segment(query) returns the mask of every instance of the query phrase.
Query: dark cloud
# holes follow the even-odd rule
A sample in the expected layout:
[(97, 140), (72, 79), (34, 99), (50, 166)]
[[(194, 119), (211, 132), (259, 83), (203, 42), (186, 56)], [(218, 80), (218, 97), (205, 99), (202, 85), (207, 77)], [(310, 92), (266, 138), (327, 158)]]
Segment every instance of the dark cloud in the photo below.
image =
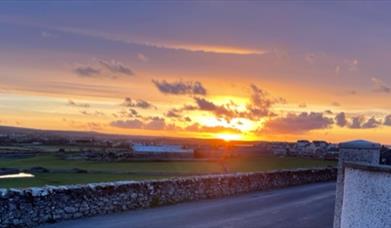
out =
[(183, 95), (187, 94), (188, 95), (206, 95), (207, 93), (206, 89), (204, 87), (201, 83), (197, 81), (193, 82), (188, 82), (180, 81), (172, 82), (168, 82), (165, 80), (160, 81), (156, 80), (152, 80), (153, 84), (157, 87), (159, 91), (165, 94)]
[(138, 111), (132, 108), (128, 108), (130, 109), (122, 110), (121, 111), (117, 113), (113, 113), (113, 116), (116, 118), (120, 117), (123, 118), (139, 118), (143, 119), (143, 117), (137, 112)]
[(215, 115), (216, 117), (223, 118), (229, 122), (234, 118), (246, 118), (257, 121), (261, 118), (266, 117), (271, 117), (276, 115), (271, 111), (272, 106), (277, 103), (283, 103), (286, 101), (281, 98), (270, 98), (267, 93), (262, 90), (255, 85), (251, 85), (251, 96), (249, 102), (246, 106), (246, 110), (240, 111), (237, 110), (238, 105), (231, 101), (221, 105), (215, 104), (214, 102), (210, 101), (203, 97), (195, 97), (193, 98), (196, 104), (197, 105), (185, 105), (183, 108), (173, 109), (167, 114), (172, 117), (177, 116), (184, 111), (196, 111), (194, 110), (209, 112)]
[(228, 119), (230, 119), (236, 116), (238, 116), (238, 113), (230, 109), (228, 105), (217, 105), (212, 102), (207, 100), (204, 98), (195, 97), (194, 99), (197, 105), (198, 109), (198, 110), (211, 112), (212, 113), (218, 117), (224, 117)]
[(91, 77), (98, 76), (100, 74), (100, 70), (96, 68), (89, 66), (79, 66), (73, 70), (73, 72), (80, 76), (85, 77)]
[(146, 109), (153, 108), (156, 106), (154, 106), (150, 103), (144, 100), (140, 99), (136, 100), (129, 97), (125, 97), (124, 102), (121, 104), (126, 107), (139, 108)]
[(340, 126), (341, 127), (347, 127), (353, 129), (367, 129), (376, 128), (382, 125), (382, 122), (374, 117), (374, 116), (368, 119), (366, 119), (366, 117), (362, 115), (351, 117), (350, 122), (343, 111), (335, 116), (336, 125)]
[(135, 129), (139, 129), (143, 128), (144, 123), (141, 121), (137, 119), (131, 119), (127, 120), (120, 120), (114, 121), (110, 123), (111, 126), (120, 128)]
[(98, 60), (98, 63), (104, 68), (110, 72), (116, 74), (122, 74), (130, 76), (134, 75), (134, 72), (127, 66), (122, 63), (115, 60), (108, 61), (106, 60)]
[(354, 116), (356, 117), (352, 117), (351, 122), (350, 128), (354, 129), (358, 129), (362, 128), (362, 124), (363, 124), (365, 120), (364, 116)]
[(297, 114), (291, 113), (284, 117), (280, 117), (269, 120), (265, 125), (264, 129), (260, 131), (283, 133), (304, 133), (308, 131), (319, 129), (325, 129), (330, 127), (333, 123), (332, 119), (324, 116), (323, 113), (319, 113), (313, 112), (309, 113), (305, 112), (301, 112), (303, 113)]
[(180, 111), (176, 109), (172, 109), (170, 110), (166, 113), (166, 115), (167, 117), (172, 118), (178, 118), (182, 117), (180, 113), (179, 113)]
[(369, 119), (364, 123), (363, 124), (361, 127), (365, 129), (376, 128), (380, 126), (381, 125), (381, 121), (378, 120), (374, 117), (372, 117)]
[(338, 113), (335, 117), (336, 124), (341, 127), (344, 127), (348, 125), (348, 120), (347, 122), (346, 116), (344, 112), (339, 112), (341, 113)]
[(243, 117), (255, 120), (263, 117), (274, 116), (276, 115), (271, 111), (272, 106), (277, 103), (286, 103), (285, 99), (281, 98), (270, 98), (267, 92), (264, 91), (252, 83), (250, 86), (251, 90), (251, 95), (250, 104), (247, 105), (247, 113), (242, 113)]
[(325, 110), (324, 113), (330, 115), (332, 115), (334, 113), (330, 110)]
[(388, 116), (385, 116), (383, 124), (387, 126), (391, 126), (391, 115), (386, 115)]
[(69, 99), (67, 104), (70, 106), (78, 107), (83, 108), (88, 108), (91, 106), (87, 103), (77, 103), (74, 101), (70, 99)]
[(112, 121), (110, 124), (111, 126), (116, 127), (130, 129), (135, 129), (156, 130), (176, 130), (181, 129), (174, 124), (170, 124), (166, 123), (165, 119), (161, 117), (144, 117), (143, 120), (138, 119), (134, 119), (122, 120)]
[(164, 118), (158, 117), (154, 117), (149, 121), (144, 124), (144, 129), (153, 130), (162, 130), (166, 128), (166, 123)]

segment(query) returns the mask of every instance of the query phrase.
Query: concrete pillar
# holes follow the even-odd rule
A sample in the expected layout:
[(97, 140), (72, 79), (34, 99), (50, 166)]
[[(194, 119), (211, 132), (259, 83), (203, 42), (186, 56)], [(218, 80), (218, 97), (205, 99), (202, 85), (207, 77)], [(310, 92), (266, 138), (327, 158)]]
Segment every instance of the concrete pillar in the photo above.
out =
[(380, 154), (381, 146), (380, 144), (362, 140), (356, 140), (339, 144), (339, 153), (338, 170), (336, 190), (335, 212), (334, 215), (334, 228), (341, 228), (341, 216), (343, 201), (344, 177), (344, 162), (354, 162), (367, 164), (378, 165), (380, 161)]

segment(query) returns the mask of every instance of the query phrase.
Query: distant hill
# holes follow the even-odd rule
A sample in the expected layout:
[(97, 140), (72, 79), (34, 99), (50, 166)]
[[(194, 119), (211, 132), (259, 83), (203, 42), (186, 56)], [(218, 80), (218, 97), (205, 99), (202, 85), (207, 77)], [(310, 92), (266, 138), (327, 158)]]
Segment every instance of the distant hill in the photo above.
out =
[[(102, 133), (90, 131), (75, 131), (53, 130), (38, 129), (7, 126), (0, 126), (0, 134), (23, 134), (39, 136), (57, 136), (77, 138), (90, 138), (92, 137), (98, 139), (118, 139), (141, 140), (149, 140), (158, 141), (175, 144), (175, 143), (179, 144), (186, 143), (184, 144), (203, 143), (216, 143), (218, 144), (224, 142), (220, 139), (209, 139), (189, 138), (173, 137), (151, 136), (126, 135), (116, 134), (112, 134)], [(241, 143), (240, 141), (235, 143)]]

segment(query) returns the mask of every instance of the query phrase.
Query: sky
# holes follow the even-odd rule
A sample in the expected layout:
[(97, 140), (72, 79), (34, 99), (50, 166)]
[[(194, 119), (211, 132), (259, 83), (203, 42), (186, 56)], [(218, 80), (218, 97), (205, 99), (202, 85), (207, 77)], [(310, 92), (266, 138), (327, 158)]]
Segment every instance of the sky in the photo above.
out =
[(0, 5), (0, 125), (45, 129), (88, 131), (119, 134), (251, 140), (292, 141), (299, 139), (322, 140), (337, 142), (359, 138), (391, 144), (391, 63), (391, 30), (388, 26), (391, 22), (391, 3), (383, 2), (276, 2), (226, 2), (220, 1), (178, 2), (43, 1), (25, 2), (2, 1)]

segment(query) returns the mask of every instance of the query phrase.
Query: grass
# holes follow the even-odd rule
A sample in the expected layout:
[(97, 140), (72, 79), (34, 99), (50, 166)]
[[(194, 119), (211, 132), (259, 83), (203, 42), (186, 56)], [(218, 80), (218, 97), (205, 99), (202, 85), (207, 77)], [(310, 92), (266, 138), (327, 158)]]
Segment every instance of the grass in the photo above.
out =
[[(58, 173), (39, 174), (34, 178), (13, 179), (0, 180), (0, 187), (25, 187), (29, 186), (54, 185), (108, 181), (121, 180), (153, 179), (189, 173), (215, 173), (224, 171), (221, 163), (213, 161), (147, 161), (139, 162), (135, 161), (125, 162), (104, 162), (76, 160), (63, 160), (54, 156), (37, 156), (37, 157), (18, 159), (6, 159), (0, 160), (0, 168), (6, 167), (19, 168), (30, 168), (35, 166), (39, 166), (51, 169), (69, 169), (76, 168), (85, 169), (91, 171), (102, 171), (108, 173), (102, 173), (72, 174), (68, 173), (64, 174)], [(233, 158), (225, 160), (224, 164), (229, 172), (240, 172), (263, 171), (283, 169), (302, 168), (318, 167), (335, 166), (337, 162), (288, 157), (284, 158), (269, 156), (257, 157), (259, 158), (243, 159)], [(108, 172), (131, 172), (136, 174), (117, 174)], [(157, 175), (157, 173), (162, 173), (165, 175)]]

